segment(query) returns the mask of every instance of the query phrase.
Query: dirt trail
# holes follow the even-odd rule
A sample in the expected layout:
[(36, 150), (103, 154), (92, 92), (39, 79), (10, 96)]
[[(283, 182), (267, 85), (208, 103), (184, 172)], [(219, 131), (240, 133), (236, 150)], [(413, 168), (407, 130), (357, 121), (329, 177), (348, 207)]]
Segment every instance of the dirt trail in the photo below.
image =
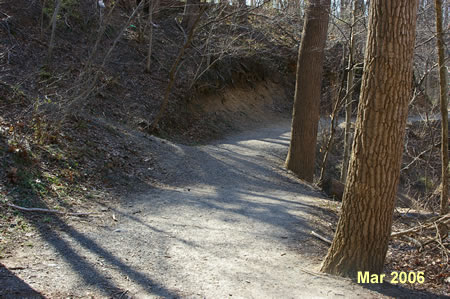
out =
[(230, 297), (235, 298), (378, 298), (386, 295), (411, 297), (410, 291), (391, 287), (369, 290), (350, 281), (318, 274), (317, 270), (326, 247), (310, 235), (311, 230), (326, 231), (326, 223), (319, 219), (327, 215), (321, 207), (329, 204), (322, 194), (298, 181), (281, 166), (286, 153), (289, 140), (289, 122), (228, 137), (211, 145), (193, 147), (178, 145), (151, 137), (152, 151), (158, 155), (161, 166), (170, 174), (165, 185), (137, 194), (129, 194), (120, 205), (112, 206), (104, 212), (108, 219), (113, 215), (117, 221), (105, 222), (101, 225), (90, 225), (89, 221), (60, 219), (58, 229), (44, 227), (39, 230), (32, 247), (18, 248), (14, 255), (0, 261), (7, 267), (0, 268), (0, 297), (27, 296), (38, 296), (38, 292), (49, 297), (75, 296), (152, 298), (157, 297), (220, 298)]

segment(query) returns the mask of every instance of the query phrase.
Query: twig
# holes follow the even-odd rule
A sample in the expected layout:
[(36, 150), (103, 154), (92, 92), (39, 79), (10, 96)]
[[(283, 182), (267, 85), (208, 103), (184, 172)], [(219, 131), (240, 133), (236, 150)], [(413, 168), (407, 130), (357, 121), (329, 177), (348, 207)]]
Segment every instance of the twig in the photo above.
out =
[(413, 238), (407, 236), (403, 236), (403, 238), (404, 238), (415, 245), (419, 248), (419, 251), (422, 251), (423, 247), (423, 244), (422, 244), (417, 240)]
[(325, 274), (306, 270), (301, 268), (299, 268), (299, 270), (307, 274), (319, 277), (327, 278), (331, 279), (331, 277)]
[[(441, 228), (437, 226), (439, 225), (436, 223), (434, 223), (434, 225), (436, 229), (436, 240), (440, 247), (441, 247), (443, 255), (444, 253), (445, 255), (447, 260), (447, 264), (449, 258), (447, 253), (448, 249), (443, 245), (442, 239), (447, 237), (446, 235), (444, 236), (441, 235)], [(445, 233), (448, 234), (447, 230), (446, 229)]]
[(121, 293), (119, 299), (126, 297), (125, 296), (128, 292), (128, 290), (125, 290), (125, 291)]
[(32, 212), (51, 213), (66, 215), (73, 216), (89, 216), (96, 215), (99, 213), (80, 213), (64, 212), (56, 210), (47, 209), (37, 208), (27, 208), (23, 207), (8, 203), (7, 205), (15, 209), (17, 209), (23, 211)]
[(325, 237), (320, 235), (313, 231), (311, 231), (311, 235), (312, 235), (321, 240), (329, 244), (330, 246), (332, 242), (332, 241)]
[(450, 222), (450, 213), (439, 218), (435, 221), (426, 225), (420, 225), (406, 230), (391, 234), (391, 238), (395, 238), (400, 236), (412, 233), (415, 233), (419, 231), (424, 229), (428, 229), (432, 228), (437, 224), (441, 223), (446, 224)]

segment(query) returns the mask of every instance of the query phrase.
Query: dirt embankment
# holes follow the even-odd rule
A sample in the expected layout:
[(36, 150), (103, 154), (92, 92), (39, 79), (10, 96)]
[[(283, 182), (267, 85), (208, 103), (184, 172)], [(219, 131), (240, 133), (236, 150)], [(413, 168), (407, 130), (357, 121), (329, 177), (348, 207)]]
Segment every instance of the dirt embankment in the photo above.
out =
[(268, 80), (264, 81), (254, 82), (244, 87), (229, 87), (217, 92), (196, 95), (190, 99), (186, 106), (188, 112), (189, 122), (200, 131), (204, 126), (207, 130), (201, 133), (203, 142), (233, 131), (254, 128), (265, 125), (269, 123), (275, 123), (283, 119), (290, 117), (290, 110), (292, 106), (292, 99), (291, 90), (279, 83)]
[[(0, 252), (27, 242), (27, 228), (35, 226), (37, 222), (30, 221), (6, 205), (12, 203), (22, 206), (71, 211), (88, 210), (103, 202), (115, 201), (118, 194), (164, 183), (171, 176), (176, 175), (158, 165), (158, 149), (152, 146), (146, 127), (158, 112), (168, 80), (168, 73), (184, 41), (184, 34), (176, 23), (184, 10), (178, 1), (161, 1), (161, 8), (154, 20), (152, 70), (149, 74), (144, 71), (148, 37), (139, 38), (137, 20), (133, 20), (120, 37), (119, 42), (112, 48), (131, 12), (120, 6), (109, 16), (105, 15), (106, 30), (100, 37), (97, 52), (93, 54), (93, 47), (98, 37), (99, 13), (90, 1), (64, 1), (56, 27), (55, 46), (50, 64), (47, 55), (50, 27), (44, 25), (42, 33), (40, 23), (50, 24), (54, 4), (49, 0), (43, 10), (39, 1), (8, 0), (0, 3), (0, 62), (2, 66), (0, 78), (0, 205), (2, 216), (0, 220)], [(295, 48), (280, 44), (272, 39), (265, 23), (256, 21), (246, 30), (258, 37), (258, 47), (244, 52), (235, 49), (247, 49), (248, 33), (233, 29), (229, 23), (220, 24), (213, 36), (219, 40), (244, 36), (230, 48), (198, 79), (193, 76), (205, 62), (204, 37), (209, 31), (199, 30), (191, 46), (186, 52), (169, 99), (169, 105), (157, 133), (161, 137), (185, 143), (204, 143), (237, 129), (243, 129), (283, 118), (291, 106), (294, 74), (288, 66), (295, 56)], [(97, 83), (80, 108), (76, 107), (61, 120), (62, 109), (89, 86), (93, 75), (97, 75)], [(101, 66), (110, 49), (110, 55)]]

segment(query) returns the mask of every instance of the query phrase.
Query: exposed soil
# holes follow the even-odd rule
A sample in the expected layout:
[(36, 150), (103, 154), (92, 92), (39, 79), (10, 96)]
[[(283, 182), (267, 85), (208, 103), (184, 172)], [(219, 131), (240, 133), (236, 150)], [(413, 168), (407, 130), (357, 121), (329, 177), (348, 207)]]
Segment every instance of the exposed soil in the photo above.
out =
[[(392, 242), (385, 270), (412, 271), (425, 270), (426, 283), (421, 285), (359, 285), (352, 281), (320, 274), (317, 269), (329, 246), (309, 234), (313, 230), (331, 239), (339, 214), (339, 203), (328, 199), (315, 187), (302, 183), (282, 167), (289, 140), (289, 111), (292, 105), (296, 50), (302, 22), (292, 19), (280, 23), (279, 15), (264, 11), (261, 19), (256, 13), (244, 27), (225, 22), (199, 30), (179, 69), (166, 112), (156, 132), (159, 137), (150, 136), (146, 130), (160, 108), (168, 73), (185, 37), (177, 22), (183, 11), (183, 2), (168, 0), (160, 1), (161, 9), (155, 19), (152, 73), (143, 72), (147, 45), (146, 37), (138, 35), (136, 19), (125, 31), (102, 68), (102, 61), (131, 13), (121, 2), (110, 18), (91, 66), (87, 62), (97, 36), (99, 15), (91, 0), (65, 1), (56, 31), (56, 44), (51, 63), (46, 62), (49, 27), (40, 32), (41, 11), (45, 24), (52, 16), (52, 1), (42, 10), (39, 1), (8, 0), (0, 3), (0, 241), (0, 298), (129, 297), (262, 298), (339, 297), (422, 297), (426, 298), (449, 295), (448, 266), (434, 242), (421, 252), (403, 240)], [(324, 72), (322, 108), (328, 112), (335, 92), (329, 86), (336, 85), (342, 44), (338, 42), (327, 49), (328, 68)], [(415, 159), (427, 142), (423, 128), (417, 127), (409, 133), (409, 171), (437, 162), (431, 151)], [(95, 73), (99, 80), (78, 112), (61, 115), (61, 109), (83, 91)], [(396, 210), (394, 230), (405, 229), (430, 216), (413, 215), (410, 202), (405, 199), (406, 211)], [(74, 217), (55, 214), (18, 212), (7, 203), (63, 211), (96, 213), (87, 217)], [(414, 179), (418, 192), (434, 189), (436, 182), (428, 180), (428, 170), (424, 167), (425, 180)], [(339, 153), (335, 148), (330, 159), (330, 172), (339, 173)], [(207, 17), (222, 19), (214, 9)], [(436, 205), (436, 198), (427, 200), (431, 208)], [(427, 132), (436, 132), (437, 125), (433, 123)], [(214, 63), (204, 68), (209, 57)]]
[(173, 297), (218, 298), (231, 297), (246, 298), (357, 297), (371, 298), (390, 297), (434, 297), (432, 293), (421, 293), (390, 285), (362, 286), (350, 281), (316, 273), (327, 247), (309, 234), (311, 230), (329, 236), (337, 217), (332, 211), (337, 209), (337, 203), (330, 201), (314, 188), (299, 181), (282, 167), (289, 139), (289, 121), (282, 121), (264, 128), (245, 132), (202, 146), (184, 146), (153, 137), (140, 136), (143, 145), (150, 147), (160, 168), (172, 174), (161, 185), (148, 187), (119, 197), (118, 202), (101, 202), (95, 210), (101, 215), (84, 218), (51, 217), (44, 221), (42, 217), (24, 214), (33, 226), (29, 233), (31, 238), (28, 243), (7, 253), (1, 261), (4, 266), (1, 270), (2, 289), (0, 295), (4, 297), (28, 296), (67, 297)]

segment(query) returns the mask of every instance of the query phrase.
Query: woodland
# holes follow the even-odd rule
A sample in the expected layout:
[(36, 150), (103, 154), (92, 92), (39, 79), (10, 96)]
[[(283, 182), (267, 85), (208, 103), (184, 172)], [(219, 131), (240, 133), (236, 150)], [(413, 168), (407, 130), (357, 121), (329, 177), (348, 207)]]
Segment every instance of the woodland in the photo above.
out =
[(449, 175), (448, 98), (450, 2), (446, 0), (69, 0), (0, 0), (0, 298), (392, 298), (442, 298), (450, 296)]

